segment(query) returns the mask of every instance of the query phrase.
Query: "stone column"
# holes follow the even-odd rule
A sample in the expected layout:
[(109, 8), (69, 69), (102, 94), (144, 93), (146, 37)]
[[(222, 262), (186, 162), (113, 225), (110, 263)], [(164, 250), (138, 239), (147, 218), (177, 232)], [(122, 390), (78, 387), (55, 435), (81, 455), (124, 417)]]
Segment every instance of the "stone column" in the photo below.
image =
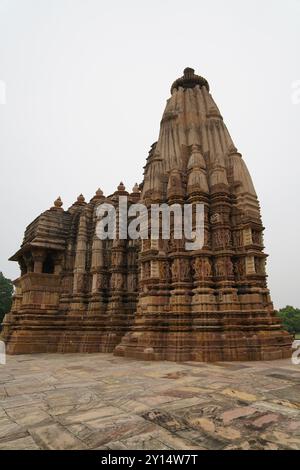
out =
[(46, 253), (44, 251), (40, 250), (33, 250), (32, 253), (32, 255), (34, 263), (34, 270), (33, 268), (34, 273), (42, 273), (43, 269), (43, 263), (46, 257)]
[(85, 292), (85, 278), (86, 272), (87, 240), (87, 227), (86, 216), (83, 212), (80, 217), (76, 250), (74, 267), (73, 290), (73, 299), (72, 310), (85, 310), (85, 306), (83, 303)]

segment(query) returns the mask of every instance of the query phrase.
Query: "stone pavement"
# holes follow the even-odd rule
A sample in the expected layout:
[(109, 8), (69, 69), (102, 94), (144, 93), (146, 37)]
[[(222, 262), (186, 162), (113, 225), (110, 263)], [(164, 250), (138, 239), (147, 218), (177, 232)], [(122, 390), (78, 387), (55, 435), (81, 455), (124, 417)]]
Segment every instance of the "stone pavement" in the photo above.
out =
[(265, 362), (229, 363), (207, 364), (203, 363), (144, 362), (115, 357), (109, 354), (41, 354), (37, 355), (8, 356), (6, 366), (0, 365), (0, 449), (144, 449), (150, 450), (171, 449), (300, 449), (300, 366), (292, 365), (290, 360)]

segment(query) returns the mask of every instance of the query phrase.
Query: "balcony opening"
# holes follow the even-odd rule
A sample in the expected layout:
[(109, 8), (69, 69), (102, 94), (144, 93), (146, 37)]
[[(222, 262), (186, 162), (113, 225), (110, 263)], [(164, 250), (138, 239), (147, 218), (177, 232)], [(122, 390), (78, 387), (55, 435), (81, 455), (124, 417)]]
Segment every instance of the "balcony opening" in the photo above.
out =
[(54, 263), (53, 258), (51, 254), (48, 254), (46, 258), (43, 263), (42, 273), (53, 274), (54, 272)]

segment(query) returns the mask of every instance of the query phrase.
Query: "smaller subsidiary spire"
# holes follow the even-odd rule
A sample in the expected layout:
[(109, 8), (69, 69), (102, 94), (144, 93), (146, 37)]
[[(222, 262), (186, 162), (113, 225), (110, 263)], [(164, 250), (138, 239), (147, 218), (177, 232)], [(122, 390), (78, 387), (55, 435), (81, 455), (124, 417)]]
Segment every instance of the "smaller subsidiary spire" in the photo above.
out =
[(103, 191), (99, 188), (98, 188), (95, 194), (97, 197), (102, 197), (103, 195)]
[(125, 189), (126, 189), (124, 184), (122, 183), (124, 182), (120, 182), (120, 183), (117, 188), (118, 191), (125, 191)]
[(136, 182), (133, 188), (132, 187), (132, 191), (130, 195), (130, 196), (132, 200), (137, 202), (140, 199), (141, 193), (140, 187)]
[(182, 178), (180, 171), (176, 168), (174, 168), (170, 173), (167, 188), (167, 196), (168, 198), (177, 197), (183, 197), (184, 193), (183, 187)]
[(63, 203), (60, 196), (54, 201), (54, 206), (57, 208), (61, 208), (63, 204)]
[(60, 196), (54, 201), (54, 206), (51, 207), (51, 210), (64, 210), (62, 209), (63, 203)]
[(190, 170), (191, 170), (197, 167), (199, 168), (206, 169), (206, 163), (202, 154), (200, 151), (200, 150), (197, 145), (193, 145), (192, 148), (191, 155), (188, 162), (187, 169)]
[(140, 193), (140, 191), (139, 186), (136, 182), (134, 186), (132, 189), (132, 193)]
[(76, 207), (77, 206), (82, 206), (86, 204), (84, 196), (81, 193), (77, 198), (76, 202), (72, 205)]
[(85, 199), (83, 195), (81, 193), (77, 198), (77, 202), (80, 203), (84, 203), (85, 201)]
[(98, 188), (95, 193), (95, 194), (91, 200), (90, 202), (94, 201), (94, 202), (96, 201), (105, 199), (105, 197), (102, 190), (100, 189), (102, 188)]

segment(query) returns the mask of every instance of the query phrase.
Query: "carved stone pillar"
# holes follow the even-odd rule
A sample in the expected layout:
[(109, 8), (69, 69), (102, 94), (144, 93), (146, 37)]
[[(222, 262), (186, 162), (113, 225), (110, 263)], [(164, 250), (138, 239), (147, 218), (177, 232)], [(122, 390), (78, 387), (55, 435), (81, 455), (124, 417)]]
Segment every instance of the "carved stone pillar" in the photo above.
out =
[(32, 254), (34, 265), (34, 270), (33, 268), (34, 273), (42, 273), (43, 271), (43, 263), (46, 258), (46, 252), (42, 250), (34, 250), (33, 249)]

